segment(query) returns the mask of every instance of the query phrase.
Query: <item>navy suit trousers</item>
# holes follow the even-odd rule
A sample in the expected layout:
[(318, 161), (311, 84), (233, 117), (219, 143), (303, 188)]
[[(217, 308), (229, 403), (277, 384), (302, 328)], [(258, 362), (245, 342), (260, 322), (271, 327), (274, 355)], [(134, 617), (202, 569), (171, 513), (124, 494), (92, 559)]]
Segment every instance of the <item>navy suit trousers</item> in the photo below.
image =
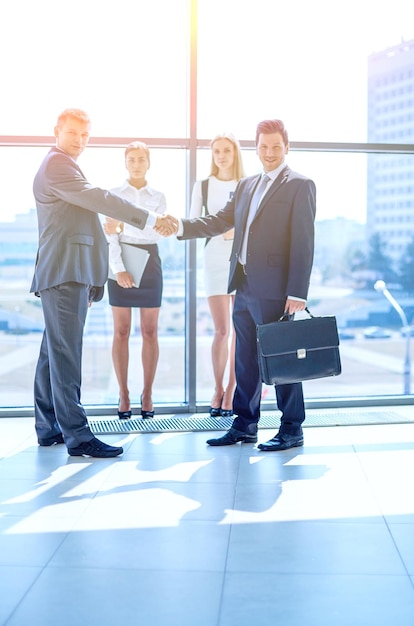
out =
[[(235, 364), (237, 384), (233, 402), (233, 410), (236, 417), (233, 423), (233, 427), (241, 431), (254, 434), (257, 430), (257, 424), (260, 418), (260, 406), (262, 387), (258, 362), (256, 332), (256, 325), (276, 321), (284, 314), (285, 301), (265, 300), (258, 299), (250, 294), (247, 281), (242, 277), (236, 292), (233, 319), (236, 336), (236, 345)], [(282, 414), (279, 432), (284, 434), (297, 435), (302, 433), (301, 425), (305, 418), (305, 413), (302, 383), (275, 386), (277, 405)]]

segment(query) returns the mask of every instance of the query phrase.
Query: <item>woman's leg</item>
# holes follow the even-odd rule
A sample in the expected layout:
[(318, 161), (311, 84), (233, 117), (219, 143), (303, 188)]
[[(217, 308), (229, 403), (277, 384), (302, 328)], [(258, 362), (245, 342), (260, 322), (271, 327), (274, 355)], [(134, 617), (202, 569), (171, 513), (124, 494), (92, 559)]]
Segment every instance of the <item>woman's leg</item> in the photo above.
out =
[(153, 411), (152, 394), (152, 388), (158, 362), (159, 355), (158, 332), (158, 328), (159, 308), (140, 308), (140, 317), (142, 341), (142, 352), (143, 380), (144, 382), (141, 401), (141, 407), (143, 411)]
[(113, 363), (119, 387), (119, 403), (118, 412), (125, 412), (130, 410), (130, 402), (128, 384), (129, 341), (131, 325), (131, 308), (121, 307), (112, 307), (114, 325), (114, 329), (112, 349), (112, 355)]
[(224, 376), (229, 354), (229, 348), (228, 343), (231, 321), (229, 305), (229, 296), (225, 295), (209, 296), (208, 301), (213, 321), (214, 329), (214, 335), (211, 349), (213, 372), (215, 383), (215, 390), (211, 402), (211, 407), (216, 408), (222, 407), (222, 402), (225, 390), (224, 387)]

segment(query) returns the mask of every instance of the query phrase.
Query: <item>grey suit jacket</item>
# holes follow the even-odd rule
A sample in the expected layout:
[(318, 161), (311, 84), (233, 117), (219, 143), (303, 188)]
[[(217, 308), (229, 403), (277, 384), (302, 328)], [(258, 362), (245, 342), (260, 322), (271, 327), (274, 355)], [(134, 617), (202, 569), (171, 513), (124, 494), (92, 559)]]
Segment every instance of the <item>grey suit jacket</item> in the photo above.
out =
[(108, 244), (97, 213), (105, 214), (143, 229), (147, 220), (148, 212), (105, 190), (92, 186), (86, 179), (78, 165), (69, 155), (57, 148), (52, 148), (43, 161), (35, 178), (33, 188), (37, 209), (39, 237), (39, 244), (31, 292), (37, 292), (67, 282), (76, 282), (101, 288), (108, 278)]
[[(258, 298), (265, 299), (283, 300), (290, 296), (307, 299), (314, 249), (314, 224), (316, 208), (316, 191), (314, 182), (286, 166), (268, 190), (249, 229), (246, 265), (247, 279), (251, 293)], [(216, 214), (203, 217), (183, 220), (183, 239), (218, 235), (234, 227), (235, 231), (233, 246), (230, 259), (229, 293), (238, 288), (239, 258), (251, 199), (260, 178), (260, 174), (241, 179), (232, 198), (223, 209)]]

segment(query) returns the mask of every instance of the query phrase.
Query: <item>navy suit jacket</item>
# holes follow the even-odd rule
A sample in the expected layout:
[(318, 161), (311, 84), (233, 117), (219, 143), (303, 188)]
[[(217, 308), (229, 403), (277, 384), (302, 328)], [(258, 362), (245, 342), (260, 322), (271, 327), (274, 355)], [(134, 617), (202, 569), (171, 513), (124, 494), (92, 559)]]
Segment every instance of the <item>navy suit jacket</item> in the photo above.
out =
[[(289, 296), (307, 299), (314, 252), (314, 224), (316, 209), (316, 190), (314, 182), (286, 166), (268, 190), (249, 228), (246, 267), (248, 286), (251, 294), (255, 297), (262, 299), (284, 300)], [(232, 199), (215, 215), (183, 220), (183, 239), (214, 236), (235, 228), (234, 240), (230, 260), (229, 293), (238, 288), (238, 263), (251, 199), (261, 176), (257, 175), (240, 180)]]
[(97, 213), (102, 213), (143, 229), (147, 220), (148, 212), (105, 190), (92, 186), (86, 179), (76, 162), (62, 150), (53, 147), (44, 159), (34, 180), (33, 189), (37, 207), (39, 238), (39, 245), (31, 292), (37, 292), (67, 282), (75, 282), (93, 286), (102, 287), (108, 278), (108, 244)]

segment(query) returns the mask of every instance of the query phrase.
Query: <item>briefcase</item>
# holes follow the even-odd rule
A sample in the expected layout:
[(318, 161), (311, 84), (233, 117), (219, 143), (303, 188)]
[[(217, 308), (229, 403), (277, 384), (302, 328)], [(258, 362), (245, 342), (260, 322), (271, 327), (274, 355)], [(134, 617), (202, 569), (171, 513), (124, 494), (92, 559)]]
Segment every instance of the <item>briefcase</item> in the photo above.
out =
[(335, 316), (314, 316), (306, 309), (311, 319), (289, 320), (284, 316), (278, 321), (257, 326), (257, 340), (259, 367), (262, 381), (270, 385), (289, 384), (314, 379), (339, 375), (341, 371), (341, 365), (339, 349), (339, 340)]

